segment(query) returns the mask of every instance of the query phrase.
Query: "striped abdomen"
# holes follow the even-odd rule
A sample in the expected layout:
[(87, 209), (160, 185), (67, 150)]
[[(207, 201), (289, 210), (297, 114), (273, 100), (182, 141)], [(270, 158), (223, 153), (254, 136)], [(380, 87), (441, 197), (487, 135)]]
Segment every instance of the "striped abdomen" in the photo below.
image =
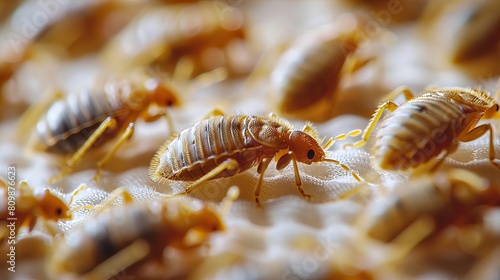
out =
[(149, 246), (146, 259), (163, 261), (163, 253), (166, 247), (173, 247), (179, 249), (191, 248), (201, 244), (186, 243), (185, 238), (189, 230), (195, 228), (202, 232), (210, 233), (216, 231), (223, 230), (224, 227), (216, 212), (206, 205), (195, 204), (197, 208), (193, 208), (189, 202), (174, 200), (167, 201), (153, 201), (149, 203), (136, 203), (119, 206), (103, 212), (94, 218), (87, 219), (82, 225), (69, 232), (56, 246), (48, 264), (49, 271), (58, 278), (64, 274), (82, 275), (89, 272), (100, 264), (136, 241), (145, 241)]
[[(39, 142), (37, 148), (43, 150), (54, 153), (68, 153), (75, 152), (90, 136), (105, 119), (110, 116), (116, 118), (119, 128), (123, 117), (127, 110), (119, 99), (117, 94), (107, 93), (99, 91), (82, 91), (69, 95), (65, 98), (53, 104), (42, 118), (37, 122), (36, 132)], [(111, 137), (119, 130), (115, 129), (114, 131), (107, 131), (102, 137)], [(96, 145), (102, 144), (105, 141), (101, 140), (96, 141)]]
[(271, 76), (275, 91), (279, 96), (280, 110), (285, 113), (293, 113), (304, 109), (330, 97), (334, 92), (337, 86), (341, 70), (345, 62), (347, 56), (354, 51), (354, 47), (348, 43), (335, 39), (326, 40), (317, 36), (307, 36), (297, 45), (285, 52)]
[(366, 228), (367, 234), (371, 237), (381, 241), (387, 242), (393, 239), (420, 216), (440, 214), (444, 215), (451, 206), (451, 196), (448, 189), (443, 189), (433, 183), (433, 177), (425, 177), (425, 178), (417, 180), (408, 186), (402, 186), (396, 189), (387, 197), (376, 201), (368, 207), (362, 225)]
[(376, 165), (382, 169), (391, 170), (405, 170), (417, 167), (436, 157), (443, 151), (451, 147), (458, 141), (457, 137), (474, 122), (470, 119), (475, 111), (463, 104), (458, 104), (447, 98), (432, 94), (416, 98), (402, 105), (389, 115), (382, 123), (377, 133), (373, 151)]
[[(239, 164), (239, 170), (226, 170), (213, 178), (229, 177), (246, 170), (257, 164), (263, 156), (274, 156), (279, 150), (284, 148), (282, 140), (289, 128), (269, 119), (249, 116), (228, 116), (226, 117), (215, 117), (197, 123), (192, 127), (181, 132), (179, 136), (162, 146), (152, 161), (150, 169), (151, 177), (155, 180), (167, 179), (172, 180), (192, 181), (198, 179), (229, 158), (235, 159)], [(279, 139), (276, 143), (266, 143), (270, 138)]]

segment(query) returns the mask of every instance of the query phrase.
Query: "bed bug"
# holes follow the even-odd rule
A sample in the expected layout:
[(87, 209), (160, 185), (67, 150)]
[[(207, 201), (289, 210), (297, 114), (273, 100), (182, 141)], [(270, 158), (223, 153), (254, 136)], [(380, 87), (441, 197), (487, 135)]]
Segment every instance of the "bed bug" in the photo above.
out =
[(464, 225), (478, 219), (477, 214), (475, 218), (473, 208), (480, 206), (494, 206), (500, 204), (500, 191), (494, 187), (485, 179), (472, 172), (461, 169), (452, 169), (446, 172), (440, 172), (419, 176), (411, 180), (407, 185), (398, 187), (394, 191), (375, 201), (369, 206), (359, 220), (359, 224), (370, 237), (387, 243), (392, 240), (415, 220), (423, 216), (431, 217), (434, 221), (436, 233), (450, 225)]
[(254, 194), (257, 205), (259, 205), (259, 196), (265, 171), (273, 158), (276, 158), (276, 169), (281, 170), (292, 162), (298, 191), (304, 198), (311, 198), (301, 187), (302, 183), (299, 174), (297, 163), (311, 164), (315, 162), (331, 162), (341, 166), (344, 170), (349, 171), (357, 181), (362, 181), (361, 177), (345, 165), (336, 160), (325, 158), (325, 152), (333, 143), (335, 139), (331, 139), (321, 147), (315, 131), (310, 125), (306, 125), (302, 131), (293, 129), (292, 125), (272, 114), (266, 117), (240, 115), (226, 116), (216, 116), (203, 120), (184, 130), (176, 137), (168, 141), (161, 147), (153, 158), (150, 165), (150, 177), (153, 181), (162, 182), (169, 180), (195, 181), (185, 189), (184, 193), (188, 194), (205, 181), (218, 178), (229, 177), (249, 169), (257, 164), (257, 171), (260, 175)]
[[(344, 77), (351, 75), (369, 62), (372, 58), (362, 58), (357, 51), (360, 45), (365, 39), (365, 35), (361, 32), (362, 20), (352, 15), (338, 18), (336, 22), (318, 27), (298, 37), (281, 56), (272, 72), (270, 81), (273, 97), (276, 101), (278, 112), (284, 115), (302, 118), (313, 121), (324, 121), (332, 117), (333, 112), (332, 107), (339, 94), (339, 87)], [(328, 106), (317, 107), (323, 104)]]
[[(489, 77), (500, 74), (500, 68), (497, 62), (500, 58), (500, 50), (499, 46), (500, 38), (500, 2), (493, 0), (483, 0), (479, 1), (449, 1), (441, 3), (437, 1), (430, 4), (427, 12), (423, 18), (420, 26), (424, 39), (431, 42), (433, 48), (438, 44), (442, 50), (442, 56), (446, 58), (446, 62), (459, 67), (466, 72), (475, 76), (485, 77)], [(443, 35), (443, 30), (446, 30)]]
[(244, 23), (243, 16), (240, 10), (235, 7), (220, 7), (216, 5), (224, 3), (213, 3), (209, 1), (201, 1), (197, 3), (187, 3), (168, 5), (153, 5), (145, 9), (105, 46), (100, 55), (100, 59), (104, 66), (119, 70), (126, 70), (132, 67), (158, 66), (162, 67), (162, 71), (169, 71), (175, 68), (177, 63), (183, 58), (189, 57), (193, 63), (193, 77), (220, 67), (226, 67), (230, 75), (246, 74), (240, 71), (238, 62), (225, 47), (230, 46), (232, 42), (243, 42), (245, 38)]
[[(95, 179), (99, 179), (100, 171), (106, 163), (125, 142), (129, 138), (133, 135), (135, 122), (139, 117), (148, 122), (153, 122), (163, 116), (167, 118), (172, 129), (172, 121), (168, 117), (166, 107), (179, 105), (180, 102), (172, 87), (156, 78), (138, 76), (134, 76), (131, 80), (110, 80), (97, 89), (89, 89), (71, 93), (52, 104), (43, 116), (37, 122), (33, 145), (36, 150), (57, 154), (73, 154), (67, 161), (67, 167), (58, 175), (50, 180), (60, 180), (65, 174), (69, 173), (89, 150), (105, 143), (119, 135), (118, 139), (103, 158), (97, 163), (98, 169)], [(157, 111), (152, 111), (153, 106), (157, 107)]]
[(415, 97), (409, 88), (401, 87), (389, 94), (386, 100), (391, 100), (399, 94), (404, 92), (407, 102), (399, 106), (391, 101), (385, 102), (378, 107), (363, 134), (361, 140), (353, 144), (354, 147), (360, 147), (366, 144), (386, 108), (390, 112), (383, 120), (377, 132), (373, 149), (373, 157), (376, 167), (384, 170), (405, 171), (416, 171), (420, 168), (434, 170), (443, 162), (446, 157), (457, 149), (459, 142), (467, 142), (475, 140), (489, 132), (489, 162), (496, 167), (500, 168), (499, 164), (495, 162), (494, 136), (492, 124), (482, 124), (477, 126), (478, 120), (494, 118), (500, 106), (486, 92), (468, 88), (439, 88), (424, 90), (422, 95)]
[(0, 239), (2, 242), (8, 238), (8, 243), (13, 244), (13, 240), (18, 236), (18, 232), (22, 226), (28, 227), (28, 232), (32, 231), (39, 218), (43, 221), (47, 229), (54, 235), (57, 233), (46, 221), (56, 222), (60, 220), (71, 219), (71, 214), (68, 205), (70, 205), (76, 194), (84, 188), (79, 188), (75, 190), (68, 204), (52, 193), (49, 189), (45, 189), (43, 192), (36, 194), (32, 188), (23, 180), (17, 188), (0, 179), (0, 200), (0, 222), (2, 225), (0, 232)]
[[(47, 273), (56, 279), (65, 276), (81, 276), (85, 279), (109, 279), (115, 274), (134, 265), (136, 268), (143, 264), (150, 262), (161, 262), (164, 258), (164, 250), (169, 247), (181, 250), (190, 250), (206, 243), (211, 234), (225, 229), (221, 214), (212, 205), (196, 199), (185, 197), (180, 199), (165, 197), (144, 203), (132, 201), (123, 205), (107, 207), (106, 211), (100, 211), (97, 215), (86, 220), (84, 224), (71, 230), (56, 245), (47, 264)], [(237, 198), (240, 191), (236, 188), (230, 188), (226, 197), (222, 203), (221, 213), (228, 209), (230, 203)], [(123, 194), (130, 196), (125, 189), (116, 189), (111, 195), (108, 202)]]

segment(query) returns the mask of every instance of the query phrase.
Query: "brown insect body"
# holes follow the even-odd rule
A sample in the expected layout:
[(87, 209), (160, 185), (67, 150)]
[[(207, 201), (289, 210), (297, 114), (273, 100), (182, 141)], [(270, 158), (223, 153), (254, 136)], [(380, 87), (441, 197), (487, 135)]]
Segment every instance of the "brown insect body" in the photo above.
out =
[[(67, 154), (77, 150), (107, 117), (112, 117), (116, 118), (119, 127), (123, 127), (125, 120), (131, 113), (124, 102), (118, 98), (117, 94), (86, 90), (73, 94), (69, 94), (65, 99), (58, 101), (51, 106), (45, 115), (37, 124), (36, 131), (39, 141), (38, 149), (53, 153), (62, 153)], [(117, 134), (119, 130), (113, 130), (106, 133), (107, 138), (111, 138)], [(101, 144), (106, 141), (98, 141), (94, 146)]]
[(116, 81), (106, 84), (102, 90), (85, 90), (69, 94), (66, 98), (55, 102), (37, 124), (36, 133), (38, 141), (37, 149), (55, 153), (68, 153), (75, 152), (99, 126), (106, 118), (111, 117), (117, 121), (116, 129), (110, 128), (103, 136), (102, 141), (96, 141), (94, 147), (102, 144), (111, 139), (126, 128), (126, 124), (133, 122), (142, 114), (146, 113), (150, 105), (155, 104), (162, 107), (178, 104), (178, 101), (171, 88), (152, 79), (145, 81), (144, 85), (126, 82), (122, 84)]
[(456, 150), (460, 141), (465, 142), (474, 140), (490, 131), (490, 162), (497, 166), (494, 161), (495, 155), (493, 141), (493, 133), (491, 125), (487, 124), (476, 126), (480, 119), (492, 118), (498, 109), (498, 104), (487, 93), (477, 90), (465, 88), (446, 88), (427, 90), (421, 96), (413, 98), (411, 91), (406, 88), (396, 90), (390, 94), (405, 92), (406, 96), (409, 101), (399, 106), (389, 101), (379, 106), (363, 135), (363, 140), (354, 144), (355, 148), (364, 145), (368, 139), (375, 125), (386, 108), (391, 111), (381, 124), (377, 132), (373, 149), (373, 157), (375, 165), (381, 169), (405, 171), (427, 166), (432, 160), (445, 153), (437, 162), (433, 168), (437, 167), (444, 159), (448, 155)]
[[(191, 201), (167, 199), (144, 203), (139, 202), (115, 207), (99, 214), (94, 218), (89, 219), (83, 224), (67, 233), (65, 237), (56, 244), (55, 250), (48, 261), (47, 272), (53, 277), (59, 277), (73, 275), (81, 276), (91, 272), (102, 277), (99, 271), (93, 271), (96, 267), (112, 257), (126, 259), (132, 256), (136, 261), (129, 265), (144, 263), (151, 260), (162, 261), (165, 248), (170, 247), (182, 250), (196, 247), (202, 244), (210, 233), (224, 229), (224, 225), (216, 211), (207, 204), (197, 201)], [(137, 241), (143, 241), (148, 245), (145, 254), (137, 257), (133, 256), (136, 252), (119, 255), (120, 252)], [(112, 265), (108, 270), (119, 269), (115, 272), (105, 271), (109, 277), (128, 267), (118, 268)], [(193, 243), (188, 237), (192, 234), (202, 238), (201, 243)]]
[(473, 208), (480, 205), (497, 205), (500, 200), (500, 193), (492, 187), (488, 187), (486, 180), (471, 172), (456, 169), (445, 173), (441, 172), (431, 175), (426, 175), (415, 179), (405, 186), (399, 186), (392, 192), (369, 205), (359, 222), (360, 226), (364, 227), (367, 234), (371, 237), (384, 242), (389, 242), (418, 218), (426, 216), (433, 218), (436, 232), (450, 225), (461, 225), (469, 223), (478, 218), (471, 214)]
[(36, 130), (28, 145), (38, 150), (61, 154), (69, 154), (73, 155), (66, 162), (67, 167), (56, 176), (49, 179), (49, 181), (58, 181), (65, 175), (72, 171), (77, 164), (88, 151), (105, 143), (114, 138), (118, 138), (102, 159), (97, 163), (98, 169), (94, 179), (98, 180), (103, 167), (122, 145), (133, 135), (135, 128), (135, 121), (140, 118), (147, 122), (157, 121), (161, 117), (166, 117), (171, 129), (173, 124), (167, 114), (166, 107), (180, 104), (173, 90), (169, 85), (149, 76), (145, 78), (141, 75), (136, 76), (132, 75), (129, 80), (124, 81), (112, 80), (105, 84), (101, 88), (70, 93), (67, 97), (52, 103), (44, 115), (35, 113), (41, 110), (35, 106), (25, 117), (21, 123), (29, 124), (37, 120)]
[[(243, 40), (245, 36), (242, 14), (239, 10), (233, 7), (217, 7), (209, 1), (202, 1), (197, 3), (187, 3), (149, 7), (113, 38), (103, 50), (101, 58), (104, 64), (115, 69), (126, 70), (132, 67), (156, 64), (169, 71), (173, 69), (183, 56), (189, 57), (194, 60), (193, 71), (194, 76), (214, 69), (211, 65), (232, 67), (231, 61), (213, 62), (216, 58), (212, 57), (203, 61), (205, 49), (222, 49), (234, 40)], [(222, 60), (231, 60), (227, 53)], [(229, 69), (231, 73), (237, 72), (237, 69)]]
[[(309, 164), (315, 161), (319, 161), (325, 156), (323, 151), (312, 137), (301, 131), (294, 131), (290, 125), (265, 118), (239, 115), (241, 116), (216, 117), (199, 122), (189, 129), (182, 131), (179, 136), (161, 147), (151, 164), (151, 177), (155, 180), (174, 180), (193, 181), (198, 179), (229, 158), (235, 159), (239, 164), (239, 168), (235, 170), (226, 170), (213, 178), (228, 177), (247, 170), (260, 163), (264, 157), (274, 157), (280, 150), (288, 150), (298, 152), (297, 161)], [(300, 154), (306, 150), (314, 149), (315, 155), (313, 159), (307, 159), (307, 155)], [(309, 144), (309, 147), (301, 147), (300, 144)], [(294, 141), (305, 141), (300, 143)]]
[[(6, 237), (13, 234), (8, 232), (9, 228), (7, 226), (13, 222), (15, 223), (15, 238), (18, 234), (20, 227), (27, 226), (29, 231), (33, 229), (39, 217), (48, 221), (58, 222), (58, 220), (71, 218), (68, 207), (65, 202), (53, 194), (47, 189), (39, 194), (35, 194), (32, 188), (25, 182), (21, 182), (19, 187), (8, 186), (2, 179), (1, 184), (0, 193), (1, 197), (0, 204), (0, 223), (2, 226), (0, 233), (0, 240), (4, 241)], [(15, 210), (9, 210), (9, 197), (15, 196)], [(15, 218), (15, 220), (11, 220), (8, 218)]]
[(494, 57), (500, 58), (500, 51), (498, 45), (500, 41), (500, 3), (495, 0), (484, 0), (474, 4), (473, 8), (469, 10), (469, 16), (460, 29), (456, 34), (454, 47), (452, 61), (455, 63), (459, 63), (474, 59), (489, 54), (497, 54)]
[[(308, 120), (323, 121), (331, 116), (321, 116), (332, 112), (331, 105), (338, 94), (337, 89), (343, 77), (356, 69), (346, 69), (348, 60), (354, 61), (354, 55), (362, 38), (357, 25), (345, 26), (340, 23), (335, 25), (325, 25), (301, 36), (291, 44), (290, 48), (282, 55), (271, 75), (271, 83), (278, 102), (278, 110), (285, 115), (307, 117)], [(327, 112), (317, 113), (312, 113), (310, 108), (321, 103), (328, 103)]]

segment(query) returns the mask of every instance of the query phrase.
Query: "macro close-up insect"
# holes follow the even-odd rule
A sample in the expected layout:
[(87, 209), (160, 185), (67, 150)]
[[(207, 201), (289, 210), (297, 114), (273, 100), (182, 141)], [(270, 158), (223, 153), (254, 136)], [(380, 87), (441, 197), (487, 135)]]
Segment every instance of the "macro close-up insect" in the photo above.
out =
[[(469, 142), (477, 139), (485, 134), (489, 133), (489, 162), (499, 169), (500, 164), (496, 161), (493, 126), (489, 123), (477, 125), (480, 120), (497, 117), (499, 105), (488, 93), (479, 90), (467, 88), (438, 88), (425, 90), (421, 95), (414, 97), (410, 89), (401, 87), (389, 94), (386, 100), (391, 100), (403, 92), (407, 102), (399, 106), (392, 101), (388, 101), (381, 104), (374, 114), (363, 134), (361, 140), (353, 144), (354, 147), (360, 147), (366, 144), (379, 120), (386, 109), (390, 112), (382, 121), (376, 133), (373, 149), (374, 164), (380, 169), (406, 171), (429, 167), (433, 171), (443, 162), (446, 157), (457, 149), (459, 142)], [(427, 165), (430, 161), (431, 167)]]
[[(136, 119), (141, 118), (147, 122), (154, 122), (163, 116), (168, 117), (166, 107), (179, 105), (179, 100), (176, 94), (170, 86), (159, 79), (149, 77), (143, 79), (139, 82), (132, 82), (132, 80), (111, 80), (107, 82), (98, 89), (90, 89), (71, 93), (50, 105), (46, 113), (39, 118), (34, 135), (33, 145), (36, 150), (57, 154), (72, 154), (71, 158), (67, 160), (66, 166), (53, 180), (60, 180), (66, 174), (71, 172), (89, 149), (94, 148), (118, 136), (119, 138), (104, 157), (97, 163), (98, 169), (95, 179), (98, 179), (102, 168), (126, 140), (132, 136)], [(151, 106), (158, 106), (157, 110), (152, 115)], [(168, 118), (171, 130), (172, 122)], [(25, 118), (29, 119), (33, 116), (29, 115)]]
[[(444, 2), (434, 2), (429, 4), (428, 10), (424, 15), (421, 24), (421, 32), (425, 38), (429, 38), (430, 43), (434, 49), (438, 45), (444, 61), (449, 67), (457, 66), (463, 71), (472, 76), (485, 77), (492, 77), (500, 75), (500, 66), (497, 64), (500, 59), (500, 50), (499, 46), (500, 38), (500, 2), (495, 0), (481, 0), (477, 1), (457, 0)], [(446, 29), (446, 33), (440, 32)], [(463, 15), (462, 17), (456, 15)]]
[(80, 189), (75, 190), (75, 191), (68, 204), (67, 204), (60, 198), (47, 189), (40, 193), (36, 194), (32, 188), (24, 181), (19, 183), (19, 186), (9, 186), (5, 181), (0, 180), (1, 201), (0, 206), (0, 223), (3, 227), (0, 231), (0, 241), (4, 241), (9, 238), (8, 244), (16, 244), (10, 240), (17, 237), (21, 227), (28, 227), (28, 232), (32, 231), (38, 221), (41, 220), (48, 231), (54, 236), (58, 232), (56, 227), (48, 223), (66, 219), (71, 219), (71, 214), (68, 205), (70, 205), (74, 196)]
[(0, 179), (0, 212), (0, 279), (24, 280), (121, 279), (253, 280), (258, 279), (498, 279), (500, 239), (500, 83), (500, 0), (334, 0), (312, 1), (188, 0), (102, 0), (80, 1), (56, 0), (0, 0)]
[(351, 75), (364, 66), (373, 58), (363, 57), (357, 52), (360, 44), (366, 44), (367, 37), (361, 29), (364, 20), (354, 15), (344, 15), (333, 22), (319, 27), (303, 34), (294, 40), (280, 58), (273, 70), (270, 78), (272, 98), (276, 100), (278, 112), (286, 116), (306, 119), (310, 121), (325, 121), (332, 117), (334, 104), (338, 97), (342, 82), (345, 77)]
[[(47, 273), (53, 278), (82, 276), (86, 279), (108, 279), (126, 268), (130, 274), (130, 266), (137, 266), (141, 263), (147, 265), (148, 261), (169, 266), (168, 262), (165, 258), (164, 251), (169, 247), (185, 251), (198, 248), (207, 241), (212, 233), (225, 230), (224, 223), (221, 216), (214, 206), (199, 200), (187, 197), (179, 198), (166, 197), (147, 202), (133, 201), (117, 206), (106, 206), (82, 225), (68, 232), (64, 238), (57, 243), (47, 265)], [(238, 188), (230, 188), (221, 208), (221, 214), (230, 207), (230, 203), (238, 197)], [(123, 194), (130, 195), (126, 190), (116, 189), (110, 196), (110, 201)]]
[(438, 172), (434, 174), (424, 175), (414, 178), (408, 185), (395, 187), (394, 191), (374, 200), (366, 209), (358, 221), (359, 226), (370, 237), (383, 242), (390, 242), (407, 227), (421, 217), (429, 217), (433, 219), (435, 231), (440, 230), (452, 224), (459, 226), (471, 222), (479, 217), (479, 213), (473, 208), (488, 205), (492, 207), (500, 203), (500, 190), (483, 178), (472, 172), (462, 169), (453, 169), (446, 172)]
[(182, 132), (176, 137), (168, 141), (159, 149), (150, 166), (150, 176), (152, 180), (163, 182), (169, 180), (194, 181), (183, 192), (187, 194), (191, 192), (206, 180), (233, 176), (250, 168), (257, 165), (257, 171), (260, 175), (254, 194), (256, 203), (259, 204), (259, 196), (265, 171), (274, 157), (276, 161), (276, 169), (280, 170), (292, 163), (293, 165), (297, 190), (304, 198), (311, 198), (301, 187), (302, 183), (300, 177), (297, 162), (308, 164), (320, 162), (331, 162), (350, 172), (356, 181), (362, 181), (361, 177), (345, 165), (336, 160), (326, 158), (325, 152), (333, 143), (333, 139), (329, 140), (322, 147), (314, 129), (310, 125), (306, 125), (302, 131), (293, 129), (291, 125), (274, 115), (263, 117), (239, 115), (229, 116), (215, 116), (199, 122)]
[[(193, 77), (220, 67), (225, 67), (231, 75), (240, 75), (249, 70), (245, 67), (240, 69), (237, 57), (227, 48), (233, 42), (242, 42), (245, 38), (243, 14), (235, 7), (230, 8), (226, 6), (219, 7), (209, 1), (200, 1), (196, 3), (184, 3), (160, 6), (154, 5), (147, 8), (142, 12), (104, 47), (100, 59), (103, 65), (111, 69), (123, 70), (139, 66), (157, 65), (164, 71), (171, 72), (183, 58), (189, 58), (194, 65), (193, 70)], [(234, 44), (231, 46), (242, 46), (242, 44)], [(220, 5), (227, 5), (220, 1)]]

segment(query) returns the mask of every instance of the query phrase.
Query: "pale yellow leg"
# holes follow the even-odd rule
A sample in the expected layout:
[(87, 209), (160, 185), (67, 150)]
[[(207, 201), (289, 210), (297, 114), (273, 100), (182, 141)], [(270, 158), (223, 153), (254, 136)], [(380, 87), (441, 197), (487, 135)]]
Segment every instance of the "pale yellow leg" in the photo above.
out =
[(397, 98), (400, 94), (403, 94), (405, 98), (406, 103), (407, 102), (415, 98), (414, 94), (412, 90), (406, 86), (402, 86), (400, 87), (399, 87), (394, 90), (386, 95), (381, 101), (381, 103), (386, 103), (384, 102), (392, 101)]
[(98, 182), (103, 168), (105, 165), (117, 151), (133, 134), (135, 130), (135, 125), (132, 121), (127, 128), (117, 141), (105, 155), (101, 160), (97, 162), (97, 170), (94, 179), (97, 183)]
[(96, 210), (94, 214), (95, 215), (99, 214), (101, 212), (105, 209), (112, 206), (120, 197), (122, 197), (125, 204), (128, 204), (133, 202), (134, 200), (131, 194), (125, 189), (121, 188), (117, 188), (110, 193), (107, 199), (102, 202), (101, 204), (93, 206), (91, 205), (80, 206), (75, 208), (70, 211), (75, 212), (82, 209), (92, 210)]
[(194, 70), (194, 62), (192, 58), (188, 56), (184, 56), (179, 59), (177, 63), (173, 72), (172, 79), (175, 84), (179, 84), (183, 85), (187, 84), (189, 80), (190, 80)]
[(59, 174), (55, 176), (50, 178), (49, 181), (50, 182), (60, 181), (63, 177), (71, 172), (77, 164), (92, 146), (103, 134), (106, 130), (111, 128), (115, 128), (117, 124), (115, 118), (109, 117), (105, 120), (101, 124), (87, 140), (73, 155), (67, 162), (67, 167), (62, 170)]
[(226, 160), (213, 169), (209, 172), (203, 176), (187, 187), (183, 194), (189, 194), (203, 183), (213, 178), (225, 170), (233, 170), (239, 168), (239, 163), (234, 159), (231, 158)]
[(260, 164), (258, 165), (257, 172), (260, 174), (259, 179), (254, 191), (254, 195), (257, 206), (260, 206), (260, 202), (259, 199), (262, 183), (264, 175), (265, 172), (268, 167), (269, 163), (271, 162), (271, 158), (263, 158)]
[(419, 243), (432, 233), (435, 227), (434, 219), (425, 216), (419, 218), (411, 224), (402, 232), (391, 242), (394, 248), (394, 253), (389, 256), (391, 257), (387, 259), (386, 264), (395, 261), (399, 260), (406, 255)]
[(225, 67), (219, 67), (217, 68), (212, 70), (201, 74), (199, 75), (191, 81), (190, 86), (190, 91), (196, 91), (202, 88), (204, 88), (213, 85), (222, 81), (223, 81), (228, 78), (229, 74), (227, 68)]
[(302, 196), (303, 197), (309, 200), (312, 198), (312, 195), (306, 194), (302, 187), (302, 183), (299, 172), (297, 162), (295, 155), (295, 154), (292, 153), (292, 163), (294, 171), (295, 178), (297, 190)]
[(365, 66), (369, 63), (376, 59), (375, 57), (362, 58), (358, 56), (353, 55), (349, 55), (346, 59), (344, 64), (342, 67), (341, 71), (341, 75), (351, 75), (359, 70)]
[(398, 107), (394, 102), (388, 101), (379, 106), (369, 123), (362, 136), (362, 140), (358, 141), (353, 144), (345, 144), (344, 148), (352, 146), (356, 148), (363, 146), (366, 144), (374, 128), (380, 119), (385, 109), (387, 109), (392, 112), (393, 111)]
[(229, 188), (225, 197), (222, 201), (221, 204), (220, 215), (222, 218), (226, 217), (231, 207), (233, 202), (239, 197), (240, 191), (238, 187), (237, 186), (233, 186)]
[(200, 119), (203, 120), (218, 116), (226, 116), (226, 113), (221, 109), (217, 107), (213, 108)]
[[(91, 280), (100, 279), (111, 279), (115, 275), (145, 258), (150, 252), (150, 247), (148, 243), (141, 239), (134, 242), (118, 252), (114, 255), (101, 263), (91, 271), (80, 278), (81, 279)], [(135, 276), (130, 276), (133, 278)], [(127, 277), (126, 275), (123, 277)]]
[(156, 111), (156, 114), (151, 115), (147, 113), (142, 116), (142, 118), (146, 123), (154, 122), (163, 117), (166, 119), (168, 127), (170, 128), (171, 134), (173, 134), (175, 130), (172, 118), (170, 116), (166, 108), (161, 108), (163, 109), (159, 109), (157, 113)]
[(496, 156), (494, 144), (494, 136), (493, 129), (491, 124), (485, 124), (478, 126), (473, 129), (466, 134), (461, 137), (459, 141), (466, 142), (472, 141), (477, 139), (489, 131), (489, 160), (491, 164), (497, 168), (500, 168), (500, 164), (496, 162), (495, 163)]

